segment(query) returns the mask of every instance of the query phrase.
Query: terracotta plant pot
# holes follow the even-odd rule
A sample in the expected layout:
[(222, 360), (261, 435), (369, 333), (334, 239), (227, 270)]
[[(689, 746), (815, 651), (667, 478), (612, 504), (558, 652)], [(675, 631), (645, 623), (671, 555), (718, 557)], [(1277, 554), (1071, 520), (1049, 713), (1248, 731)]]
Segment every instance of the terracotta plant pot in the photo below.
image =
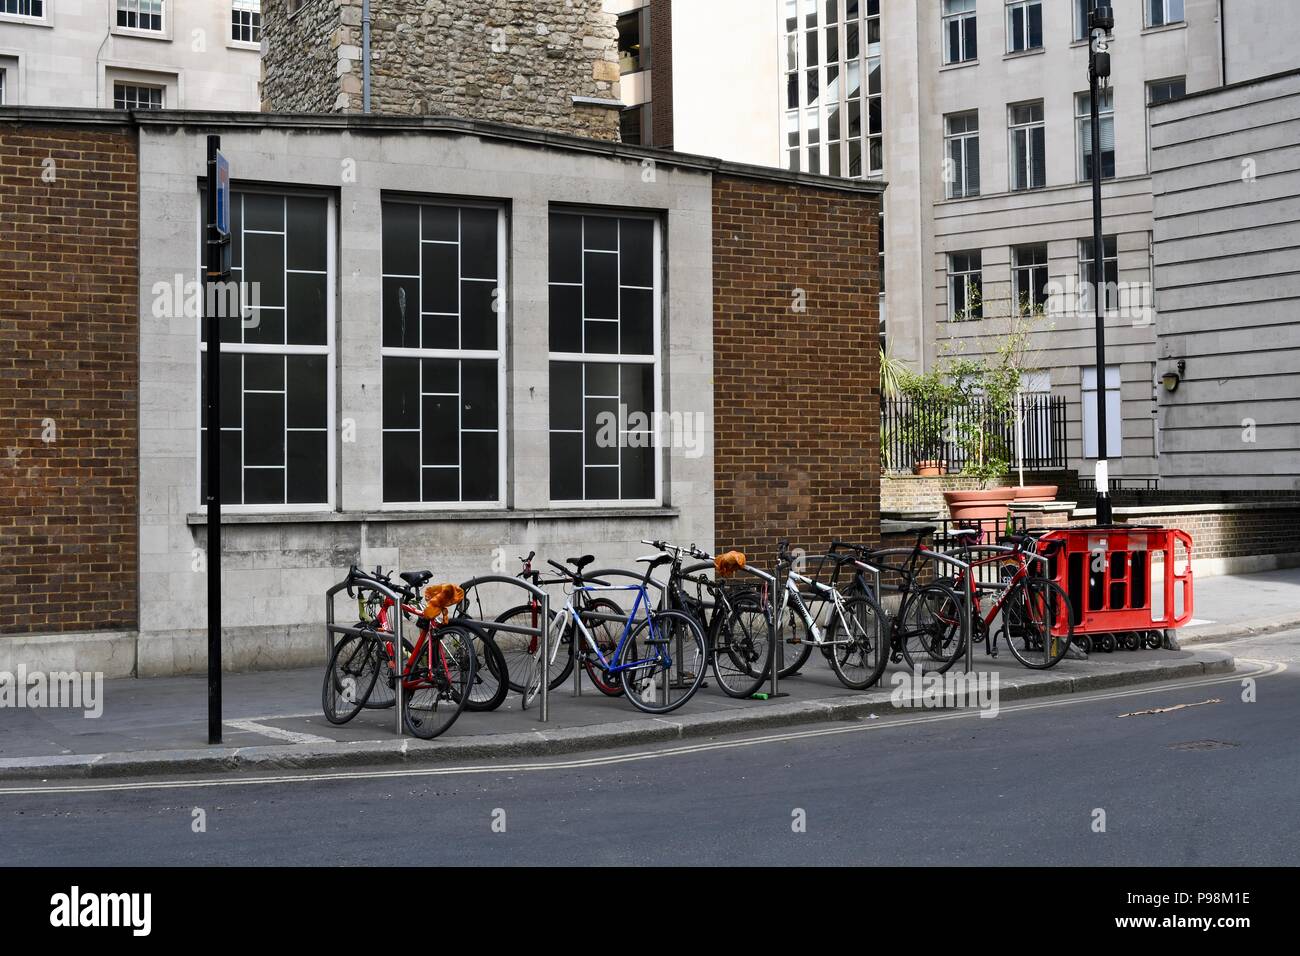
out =
[(943, 464), (937, 460), (921, 460), (914, 463), (913, 468), (913, 474), (917, 476), (926, 477), (937, 477), (943, 475), (945, 471)]
[(1040, 486), (1026, 486), (1014, 488), (1016, 502), (1049, 502), (1054, 501), (1059, 486), (1047, 485)]
[(981, 490), (955, 491), (944, 491), (943, 495), (951, 517), (956, 520), (977, 520), (1002, 519), (1006, 517), (1010, 502), (1015, 500), (1015, 489), (1008, 487), (998, 487)]

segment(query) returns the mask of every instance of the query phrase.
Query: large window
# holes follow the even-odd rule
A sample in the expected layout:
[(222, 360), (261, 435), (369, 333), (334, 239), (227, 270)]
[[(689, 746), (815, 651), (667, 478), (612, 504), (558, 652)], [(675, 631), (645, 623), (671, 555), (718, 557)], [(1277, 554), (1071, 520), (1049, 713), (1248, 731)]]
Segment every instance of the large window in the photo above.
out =
[(164, 89), (159, 86), (114, 82), (114, 108), (128, 110), (162, 109), (164, 105)]
[(1013, 285), (1014, 305), (1016, 312), (1022, 315), (1028, 315), (1045, 311), (1048, 295), (1048, 253), (1046, 244), (1018, 246), (1013, 249)]
[[(1107, 458), (1119, 458), (1122, 446), (1122, 404), (1120, 367), (1107, 365), (1105, 374), (1107, 433)], [(1097, 383), (1096, 366), (1086, 366), (1081, 369), (1081, 393), (1084, 440), (1083, 458), (1095, 460), (1098, 456)]]
[(942, 0), (942, 23), (944, 38), (944, 62), (948, 65), (977, 59), (977, 39), (976, 0)]
[(553, 211), (550, 218), (549, 274), (550, 410), (550, 499), (555, 502), (582, 501), (589, 503), (656, 503), (659, 499), (659, 457), (655, 426), (659, 404), (660, 225), (657, 219)]
[(38, 19), (43, 19), (45, 15), (45, 0), (0, 0), (0, 15)]
[(116, 24), (120, 28), (153, 32), (162, 32), (164, 21), (164, 0), (116, 0)]
[(1008, 113), (1010, 147), (1010, 188), (1014, 191), (1043, 188), (1046, 180), (1044, 111), (1042, 101), (1009, 106)]
[(1079, 41), (1089, 39), (1089, 16), (1096, 7), (1098, 0), (1073, 0), (1074, 14), (1074, 40)]
[(945, 116), (945, 176), (947, 198), (960, 198), (978, 196), (980, 192), (980, 172), (978, 111), (967, 112)]
[[(1106, 311), (1114, 311), (1119, 305), (1117, 238), (1113, 236), (1103, 236), (1103, 261), (1104, 307)], [(1089, 315), (1096, 309), (1092, 298), (1094, 278), (1094, 240), (1089, 238), (1079, 240), (1079, 255), (1080, 311)]]
[(254, 44), (260, 43), (261, 37), (261, 0), (232, 0), (231, 21), (231, 38), (234, 42)]
[(1147, 23), (1148, 27), (1154, 27), (1184, 21), (1184, 0), (1145, 0)]
[[(327, 506), (332, 502), (333, 366), (333, 211), (329, 198), (235, 190), (231, 196), (232, 281), (241, 284), (243, 316), (220, 319), (222, 348), (220, 393), (221, 497), (224, 504), (280, 507)], [(206, 379), (209, 321), (204, 320), (201, 341), (202, 377)], [(206, 494), (206, 468), (201, 461), (201, 502)], [(208, 427), (204, 408), (199, 427)]]
[(650, 48), (649, 7), (643, 7), (620, 15), (617, 22), (620, 73), (624, 75), (650, 68)]
[(1185, 77), (1177, 77), (1172, 79), (1148, 82), (1147, 87), (1149, 105), (1155, 105), (1179, 98), (1186, 94), (1186, 84)]
[[(1091, 111), (1091, 97), (1089, 93), (1076, 94), (1076, 117), (1079, 158), (1078, 168), (1080, 182), (1087, 182), (1092, 180), (1094, 151), (1092, 140)], [(1099, 109), (1101, 129), (1100, 150), (1101, 174), (1103, 178), (1114, 178), (1116, 171), (1115, 132), (1113, 94), (1113, 87), (1100, 92)]]
[(1042, 0), (1007, 0), (1006, 12), (1007, 24), (1007, 52), (1018, 52), (1041, 48), (1043, 44)]
[(949, 294), (949, 316), (952, 321), (963, 321), (983, 318), (982, 283), (982, 254), (978, 251), (949, 254), (948, 288)]
[(500, 504), (504, 501), (502, 368), (504, 325), (504, 209), (495, 205), (457, 205), (391, 199), (382, 204), (383, 282), (382, 300), (383, 412), (383, 499), (386, 504)]

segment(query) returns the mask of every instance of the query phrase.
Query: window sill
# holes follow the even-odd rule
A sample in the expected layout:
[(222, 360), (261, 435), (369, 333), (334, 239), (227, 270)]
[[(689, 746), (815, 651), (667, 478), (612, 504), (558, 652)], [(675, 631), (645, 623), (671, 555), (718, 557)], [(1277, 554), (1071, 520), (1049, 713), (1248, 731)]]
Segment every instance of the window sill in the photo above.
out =
[(1038, 55), (1042, 55), (1046, 53), (1045, 47), (1041, 47), (1018, 51), (1006, 52), (1001, 59), (1005, 60), (1013, 60)]
[[(665, 506), (626, 508), (567, 508), (512, 510), (379, 511), (263, 512), (222, 512), (222, 525), (297, 524), (349, 524), (395, 522), (489, 521), (604, 520), (612, 518), (675, 518), (681, 514), (677, 508)], [(186, 517), (186, 524), (192, 527), (206, 526), (207, 517), (205, 512), (191, 512)]]
[(48, 15), (41, 17), (26, 17), (17, 15), (5, 14), (0, 14), (0, 23), (21, 25), (39, 27), (52, 28), (53, 24)]
[(980, 62), (978, 58), (945, 64), (939, 68), (939, 72), (943, 72), (962, 69), (972, 67), (977, 67)]
[(231, 40), (226, 43), (228, 49), (243, 50), (253, 52), (260, 52), (261, 46), (260, 42), (254, 43)]
[(1147, 26), (1142, 30), (1140, 35), (1144, 36), (1178, 30), (1187, 28), (1187, 24), (1185, 20), (1156, 26)]
[(113, 26), (110, 31), (112, 35), (122, 37), (167, 42), (173, 41), (169, 30), (160, 31), (142, 30)]

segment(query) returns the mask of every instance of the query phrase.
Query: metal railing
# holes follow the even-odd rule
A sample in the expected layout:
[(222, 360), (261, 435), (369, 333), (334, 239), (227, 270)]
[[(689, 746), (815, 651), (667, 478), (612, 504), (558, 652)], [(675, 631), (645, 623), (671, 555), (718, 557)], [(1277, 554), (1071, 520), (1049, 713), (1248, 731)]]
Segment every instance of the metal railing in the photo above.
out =
[(1011, 466), (1034, 470), (1065, 469), (1068, 464), (1066, 437), (1066, 399), (1062, 396), (1028, 393), (1018, 398), (1021, 417), (1018, 428), (1014, 409), (1009, 412), (997, 409), (987, 400), (975, 399), (946, 405), (919, 401), (908, 396), (882, 399), (881, 416), (881, 443), (886, 472), (909, 473), (917, 462), (937, 462), (949, 474), (956, 474), (971, 463), (959, 437), (981, 426), (986, 435), (986, 447), (991, 445), (998, 457), (1005, 458)]

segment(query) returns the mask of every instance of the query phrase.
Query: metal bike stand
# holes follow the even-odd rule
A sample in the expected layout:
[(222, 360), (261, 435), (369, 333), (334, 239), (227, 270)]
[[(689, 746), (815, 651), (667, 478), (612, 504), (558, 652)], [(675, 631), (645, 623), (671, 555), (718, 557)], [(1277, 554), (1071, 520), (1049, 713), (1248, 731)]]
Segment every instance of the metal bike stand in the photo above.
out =
[[(370, 590), (383, 595), (394, 602), (396, 613), (392, 632), (375, 632), (380, 634), (389, 633), (393, 634), (396, 671), (394, 683), (395, 693), (395, 731), (399, 737), (404, 736), (403, 714), (404, 690), (402, 678), (405, 669), (404, 652), (402, 641), (403, 631), (402, 595), (375, 580), (367, 578), (362, 581), (344, 581), (326, 591), (326, 653), (332, 655), (335, 635), (361, 635), (361, 629), (336, 625), (332, 601), (337, 593), (348, 588), (350, 582), (357, 591)], [(325, 665), (329, 666), (328, 656)]]
[[(973, 602), (972, 573), (967, 573), (968, 598), (965, 603), (963, 617), (964, 638), (966, 642), (965, 651), (965, 669), (968, 674), (972, 667), (972, 606)], [(919, 553), (920, 557), (951, 565), (959, 569), (971, 570), (968, 564), (942, 552), (926, 550)], [(872, 557), (901, 556), (912, 556), (916, 549), (909, 547), (876, 550), (872, 553)], [(879, 591), (876, 597), (879, 601)]]
[[(549, 722), (550, 595), (547, 591), (520, 578), (501, 575), (487, 575), (472, 579), (460, 585), (467, 602), (471, 592), (483, 584), (503, 584), (521, 588), (540, 600), (541, 606), (540, 624), (536, 627), (482, 621), (482, 626), (491, 630), (522, 634), (540, 638), (541, 654), (540, 721)], [(527, 687), (525, 683), (521, 697), (527, 697)]]

